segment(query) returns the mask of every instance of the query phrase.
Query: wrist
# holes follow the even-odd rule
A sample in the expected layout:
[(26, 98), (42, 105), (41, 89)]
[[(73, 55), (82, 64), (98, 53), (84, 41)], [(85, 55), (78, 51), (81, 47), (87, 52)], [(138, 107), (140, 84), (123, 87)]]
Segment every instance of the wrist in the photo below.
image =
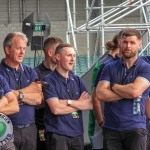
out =
[(113, 88), (115, 85), (115, 83), (111, 83), (110, 86), (110, 90), (113, 90)]
[(67, 106), (69, 106), (73, 103), (72, 102), (71, 100), (67, 100)]

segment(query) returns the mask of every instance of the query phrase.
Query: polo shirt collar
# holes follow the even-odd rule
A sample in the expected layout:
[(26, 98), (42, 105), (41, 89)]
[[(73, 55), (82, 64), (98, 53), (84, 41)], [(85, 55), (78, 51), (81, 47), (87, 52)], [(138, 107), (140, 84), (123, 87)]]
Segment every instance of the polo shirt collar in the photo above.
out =
[[(16, 69), (11, 67), (5, 63), (5, 57), (4, 60), (3, 58), (1, 62), (2, 64), (8, 71), (13, 70), (17, 71), (16, 70)], [(24, 71), (23, 65), (20, 63), (19, 65), (19, 69), (20, 71)]]
[[(133, 66), (134, 66), (138, 65), (138, 62), (139, 64), (141, 59), (138, 57), (136, 61), (134, 62)], [(120, 58), (120, 62), (123, 66), (127, 66), (126, 65), (123, 60), (123, 58)]]
[[(64, 77), (55, 69), (54, 71), (58, 76), (61, 80), (65, 80), (66, 82), (66, 78)], [(69, 76), (68, 81), (70, 80), (74, 80), (73, 75), (74, 73), (73, 72), (69, 72)]]
[(44, 61), (43, 61), (40, 66), (41, 70), (44, 70), (42, 71), (48, 70), (46, 71), (50, 70), (53, 71), (49, 68), (48, 68), (44, 65)]

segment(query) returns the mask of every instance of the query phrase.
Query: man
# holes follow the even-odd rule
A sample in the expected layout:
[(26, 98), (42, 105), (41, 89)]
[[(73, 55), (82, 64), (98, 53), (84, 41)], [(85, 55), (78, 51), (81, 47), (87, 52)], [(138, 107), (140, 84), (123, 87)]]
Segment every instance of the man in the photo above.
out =
[[(17, 100), (15, 96), (9, 86), (7, 82), (4, 77), (0, 75), (0, 113), (2, 113), (6, 115), (13, 114), (13, 113), (17, 113), (19, 110), (19, 108)], [(10, 139), (6, 142), (3, 142), (3, 140), (0, 140), (1, 144), (0, 145), (4, 146), (2, 147), (0, 147), (0, 150), (6, 150), (4, 149), (11, 150), (15, 150), (14, 144), (12, 144), (13, 140), (13, 139), (14, 138)], [(0, 139), (2, 139), (2, 136), (6, 136), (4, 135), (6, 131), (3, 134), (2, 131), (2, 124), (1, 123), (1, 127), (0, 133), (1, 133)], [(0, 124), (1, 122), (2, 123), (2, 119), (1, 121)], [(3, 138), (4, 140), (6, 139), (4, 138)], [(11, 141), (11, 142), (8, 141), (12, 140)], [(9, 132), (8, 134), (10, 134)]]
[(147, 128), (148, 132), (147, 139), (147, 146), (146, 150), (149, 150), (150, 148), (150, 97), (149, 97), (146, 102), (146, 108), (147, 122)]
[(75, 62), (76, 55), (74, 50), (72, 46), (68, 44), (61, 44), (59, 45), (58, 45), (55, 52), (56, 56), (57, 66), (55, 70), (50, 74), (45, 77), (44, 80), (45, 82), (49, 83), (49, 84), (48, 88), (44, 88), (43, 92), (44, 94), (44, 99), (46, 100), (45, 113), (45, 119), (46, 141), (46, 149), (49, 150), (74, 150), (72, 149), (80, 150), (84, 150), (83, 131), (82, 110), (87, 110), (92, 109), (92, 103), (91, 98), (81, 80), (81, 79), (72, 72), (73, 66)]
[(123, 58), (120, 59), (105, 66), (102, 72), (96, 91), (96, 97), (100, 100), (105, 101), (104, 114), (105, 120), (103, 129), (104, 145), (104, 149), (109, 150), (113, 149), (114, 150), (129, 150), (127, 149), (134, 150), (146, 150), (146, 137), (147, 139), (145, 108), (145, 103), (149, 92), (150, 78), (149, 73), (150, 75), (150, 65), (140, 58), (138, 56), (138, 51), (140, 48), (142, 43), (141, 38), (141, 34), (135, 29), (126, 29), (122, 34), (121, 50), (122, 52)]
[(20, 111), (19, 112), (9, 116), (13, 124), (14, 130), (14, 142), (16, 149), (17, 150), (35, 150), (36, 148), (36, 140), (37, 134), (36, 127), (34, 123), (34, 106), (40, 104), (42, 99), (42, 92), (41, 83), (35, 83), (35, 80), (38, 78), (36, 72), (31, 67), (24, 65), (21, 64), (23, 60), (26, 49), (27, 41), (27, 39), (25, 35), (19, 32), (12, 32), (14, 33), (9, 33), (4, 40), (3, 44), (5, 55), (6, 57), (1, 61), (0, 66), (0, 74), (3, 75), (9, 84), (10, 88), (13, 89), (13, 92), (17, 98), (20, 107)]
[[(44, 47), (43, 49), (45, 57), (44, 61), (42, 63), (35, 67), (35, 69), (37, 73), (40, 80), (42, 80), (46, 75), (50, 73), (54, 70), (56, 66), (55, 51), (57, 45), (62, 43), (64, 42), (60, 39), (56, 37), (48, 37), (44, 42)], [(37, 150), (45, 150), (45, 146), (44, 129), (44, 100), (43, 102), (40, 106), (36, 107), (35, 116), (35, 122), (38, 130), (37, 135)]]

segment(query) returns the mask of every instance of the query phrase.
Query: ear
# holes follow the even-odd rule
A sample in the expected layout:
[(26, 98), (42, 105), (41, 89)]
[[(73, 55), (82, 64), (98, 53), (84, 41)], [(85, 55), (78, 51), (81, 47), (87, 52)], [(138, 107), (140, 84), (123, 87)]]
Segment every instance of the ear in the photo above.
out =
[(47, 52), (48, 56), (51, 57), (52, 55), (52, 51), (49, 49)]
[(139, 49), (140, 49), (142, 45), (142, 41), (140, 41), (139, 44)]
[(58, 60), (59, 62), (60, 58), (60, 54), (56, 54), (55, 56), (56, 60)]
[(8, 55), (10, 52), (10, 48), (7, 46), (5, 46), (5, 53)]

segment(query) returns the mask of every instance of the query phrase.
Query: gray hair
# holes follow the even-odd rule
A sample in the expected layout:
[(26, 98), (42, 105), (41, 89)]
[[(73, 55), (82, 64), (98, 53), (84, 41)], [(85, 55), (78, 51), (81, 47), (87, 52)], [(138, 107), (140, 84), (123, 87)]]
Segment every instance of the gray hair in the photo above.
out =
[(12, 39), (15, 37), (21, 37), (24, 41), (25, 39), (26, 44), (28, 41), (28, 40), (25, 34), (24, 34), (20, 32), (12, 32), (8, 34), (5, 38), (3, 44), (3, 46), (4, 50), (6, 46), (9, 47), (11, 47), (12, 43)]

